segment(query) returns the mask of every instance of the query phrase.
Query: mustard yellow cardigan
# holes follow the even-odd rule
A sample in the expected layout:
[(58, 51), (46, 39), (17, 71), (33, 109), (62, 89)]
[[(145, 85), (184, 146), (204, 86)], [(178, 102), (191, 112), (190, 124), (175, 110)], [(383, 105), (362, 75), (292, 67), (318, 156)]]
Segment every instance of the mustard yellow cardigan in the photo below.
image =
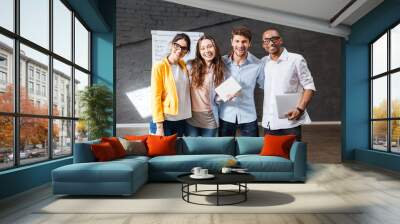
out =
[[(154, 65), (152, 69), (151, 78), (151, 94), (152, 116), (153, 122), (164, 122), (164, 114), (177, 115), (179, 106), (178, 97), (176, 88), (175, 81), (171, 68), (170, 64), (167, 58), (165, 58)], [(181, 60), (178, 63), (186, 75), (188, 75), (185, 62)]]

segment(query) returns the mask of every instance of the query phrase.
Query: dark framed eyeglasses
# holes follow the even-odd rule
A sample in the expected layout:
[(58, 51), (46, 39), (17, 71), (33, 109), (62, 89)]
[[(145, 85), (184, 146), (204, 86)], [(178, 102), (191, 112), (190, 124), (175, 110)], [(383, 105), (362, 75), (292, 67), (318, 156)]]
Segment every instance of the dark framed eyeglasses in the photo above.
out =
[(177, 43), (173, 43), (173, 46), (175, 50), (181, 50), (181, 51), (186, 53), (187, 51), (188, 53), (188, 48), (186, 46), (182, 46)]
[(275, 44), (276, 43), (280, 40), (281, 37), (277, 36), (274, 36), (270, 38), (265, 38), (262, 40), (263, 44), (269, 44), (271, 42)]

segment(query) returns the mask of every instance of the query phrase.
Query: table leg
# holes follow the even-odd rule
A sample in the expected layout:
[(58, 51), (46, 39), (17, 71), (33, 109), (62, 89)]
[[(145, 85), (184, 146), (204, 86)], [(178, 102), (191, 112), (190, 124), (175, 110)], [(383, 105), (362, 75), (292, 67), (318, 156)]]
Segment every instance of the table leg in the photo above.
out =
[(219, 206), (219, 184), (217, 184), (217, 206)]

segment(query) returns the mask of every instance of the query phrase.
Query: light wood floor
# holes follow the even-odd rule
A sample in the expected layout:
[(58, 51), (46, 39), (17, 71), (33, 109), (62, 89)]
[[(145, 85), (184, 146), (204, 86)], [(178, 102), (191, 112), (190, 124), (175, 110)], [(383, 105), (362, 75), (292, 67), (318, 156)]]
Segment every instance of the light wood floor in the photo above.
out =
[(177, 224), (182, 223), (197, 224), (212, 224), (227, 223), (231, 224), (288, 223), (302, 223), (306, 224), (321, 223), (363, 223), (396, 224), (400, 223), (400, 173), (394, 173), (357, 163), (346, 163), (342, 164), (314, 164), (310, 166), (308, 182), (316, 183), (335, 193), (347, 201), (363, 202), (366, 206), (362, 208), (361, 213), (351, 214), (150, 214), (38, 214), (33, 212), (38, 208), (53, 200), (49, 185), (38, 188), (0, 202), (0, 223), (25, 223), (29, 224), (78, 223), (91, 224), (95, 223), (114, 224), (155, 224), (159, 223), (166, 224)]

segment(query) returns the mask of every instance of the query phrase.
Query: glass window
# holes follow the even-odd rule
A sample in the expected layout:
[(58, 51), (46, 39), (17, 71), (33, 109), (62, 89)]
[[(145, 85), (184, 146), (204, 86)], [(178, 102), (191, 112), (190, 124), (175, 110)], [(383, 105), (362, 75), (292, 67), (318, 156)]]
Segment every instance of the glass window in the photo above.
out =
[[(371, 85), (371, 103), (372, 107), (371, 114), (371, 145), (372, 149), (390, 152), (393, 153), (400, 153), (400, 76), (400, 72), (397, 70), (400, 66), (400, 25), (396, 25), (395, 27), (387, 31), (370, 46), (371, 54), (371, 75), (370, 79)], [(390, 45), (387, 44), (389, 38)]]
[[(81, 124), (76, 128), (75, 116), (80, 116), (79, 99), (79, 93), (90, 84), (90, 33), (77, 17), (68, 5), (68, 1), (60, 0), (0, 0), (0, 112), (4, 113), (0, 115), (0, 170), (2, 170), (47, 160), (53, 156), (54, 158), (72, 155), (74, 139), (87, 140), (86, 125)], [(19, 74), (15, 74), (15, 49), (14, 42), (19, 42), (19, 49), (16, 53), (19, 59)], [(19, 81), (19, 94), (15, 94), (15, 76)], [(19, 3), (19, 19), (15, 14), (15, 3)], [(64, 59), (60, 61), (52, 56), (54, 53)], [(19, 121), (19, 127), (13, 127), (15, 121)], [(49, 114), (49, 106), (53, 107), (52, 114)], [(16, 134), (12, 133), (15, 128), (19, 130)], [(14, 95), (19, 95), (19, 100), (15, 99)], [(18, 113), (14, 111), (16, 107), (20, 109)], [(74, 128), (80, 132), (74, 134)], [(52, 98), (53, 105), (49, 105)], [(20, 145), (13, 145), (15, 141)], [(13, 31), (20, 30), (18, 34)], [(73, 79), (74, 72), (77, 76)], [(49, 16), (52, 9), (52, 17)], [(7, 31), (13, 32), (13, 36)], [(48, 133), (50, 126), (52, 131)], [(20, 160), (13, 158), (18, 156)], [(19, 21), (18, 25), (13, 23)], [(72, 42), (76, 43), (74, 48)], [(52, 42), (52, 49), (49, 48)], [(72, 101), (76, 101), (75, 106)], [(20, 105), (15, 105), (16, 101)], [(39, 119), (36, 115), (41, 115)]]
[(79, 65), (84, 68), (89, 70), (89, 33), (79, 20), (75, 17), (75, 63)]
[(75, 69), (75, 117), (79, 117), (81, 113), (80, 100), (80, 96), (81, 92), (85, 89), (85, 87), (89, 86), (89, 75), (80, 71), (81, 70)]
[(373, 95), (372, 93), (373, 99), (372, 98), (373, 103), (373, 111), (372, 118), (376, 119), (377, 118), (387, 118), (387, 77), (386, 76), (373, 80), (372, 89)]
[(72, 117), (72, 91), (59, 86), (60, 85), (64, 85), (64, 83), (71, 83), (72, 85), (72, 70), (71, 66), (65, 64), (55, 59), (53, 61), (53, 68), (54, 66), (53, 72), (54, 82), (53, 86), (55, 94), (53, 96), (53, 102), (59, 103), (58, 102), (58, 97), (59, 93), (58, 91), (60, 88), (61, 99), (63, 103), (64, 101), (63, 96), (67, 96), (67, 102), (66, 107), (65, 114), (61, 114), (58, 107), (55, 111), (53, 108), (53, 114), (56, 115), (61, 115), (65, 117)]
[(83, 120), (77, 120), (79, 121), (75, 121), (75, 142), (83, 142), (88, 140), (88, 130), (86, 122)]
[(53, 0), (53, 39), (54, 37), (53, 44), (53, 51), (66, 59), (71, 60), (72, 44), (72, 20), (71, 22), (72, 16), (72, 12), (59, 0)]
[(1, 126), (0, 131), (0, 170), (8, 168), (13, 166), (14, 164), (14, 154), (13, 149), (14, 147), (13, 142), (14, 132), (13, 117), (9, 116), (1, 116), (0, 114), (0, 122)]
[(400, 72), (398, 72), (396, 73), (391, 75), (391, 89), (390, 87), (391, 93), (391, 117), (394, 118), (400, 118), (400, 76)]
[(387, 151), (387, 121), (375, 121), (373, 122), (372, 123), (372, 133), (373, 149), (384, 151)]
[(391, 30), (391, 47), (390, 51), (391, 55), (391, 69), (395, 69), (400, 67), (400, 24)]
[(34, 163), (40, 161), (49, 159), (48, 146), (48, 119), (41, 118), (21, 117), (20, 120), (20, 153), (19, 151), (20, 158), (20, 164), (25, 164)]
[(396, 153), (400, 153), (400, 120), (395, 120), (391, 121), (391, 151)]
[[(20, 78), (21, 82), (20, 91), (20, 105), (21, 113), (27, 114), (31, 114), (48, 115), (48, 100), (47, 88), (45, 88), (45, 93), (44, 95), (41, 89), (40, 80), (41, 71), (45, 72), (45, 74), (48, 74), (48, 56), (22, 44), (21, 45), (21, 55), (24, 55), (24, 57), (21, 56), (20, 63), (21, 68), (20, 71)], [(37, 76), (38, 81), (36, 84), (35, 95), (30, 95), (26, 88), (26, 68), (25, 70), (27, 61), (31, 64), (29, 65), (35, 68)], [(39, 105), (32, 105), (29, 100), (31, 99), (38, 100), (40, 99), (43, 102)], [(47, 80), (45, 83), (47, 87), (48, 85)]]
[(0, 26), (11, 31), (14, 31), (14, 25), (13, 21), (14, 13), (14, 0), (1, 0), (0, 3)]
[(22, 36), (39, 45), (47, 49), (48, 49), (49, 45), (49, 1), (47, 0), (34, 0), (36, 1), (28, 0), (20, 0), (20, 32)]
[(29, 94), (33, 94), (34, 92), (34, 86), (33, 82), (29, 81), (31, 82), (28, 82), (28, 88), (29, 90), (28, 89)]
[(70, 155), (72, 154), (72, 121), (70, 120), (65, 120), (57, 119), (53, 121), (53, 157), (58, 157)]
[[(11, 62), (13, 57), (13, 49), (14, 47), (13, 40), (0, 34), (0, 112), (14, 112), (14, 81), (13, 75), (14, 77), (13, 67)], [(1, 14), (1, 8), (0, 11)]]
[(376, 42), (373, 43), (372, 48), (373, 55), (372, 56), (372, 64), (373, 76), (380, 74), (387, 71), (387, 34), (384, 34), (383, 36), (379, 38)]

